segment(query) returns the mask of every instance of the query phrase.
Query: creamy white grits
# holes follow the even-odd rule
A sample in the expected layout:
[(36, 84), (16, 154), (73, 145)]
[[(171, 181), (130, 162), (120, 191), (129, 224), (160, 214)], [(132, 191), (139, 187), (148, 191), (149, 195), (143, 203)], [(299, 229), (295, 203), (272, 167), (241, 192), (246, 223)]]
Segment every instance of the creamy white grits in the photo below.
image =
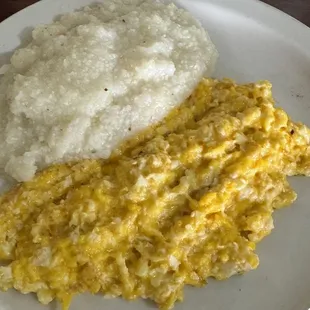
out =
[(33, 41), (25, 48), (16, 51), (0, 80), (0, 168), (17, 180), (22, 181), (31, 179), (37, 170), (54, 163), (84, 158), (107, 158), (111, 152), (120, 142), (162, 118), (174, 107), (182, 102), (192, 91), (204, 74), (210, 74), (217, 57), (217, 52), (208, 35), (202, 27), (189, 13), (170, 4), (155, 1), (125, 0), (113, 0), (66, 15), (53, 24), (37, 27), (33, 32)]

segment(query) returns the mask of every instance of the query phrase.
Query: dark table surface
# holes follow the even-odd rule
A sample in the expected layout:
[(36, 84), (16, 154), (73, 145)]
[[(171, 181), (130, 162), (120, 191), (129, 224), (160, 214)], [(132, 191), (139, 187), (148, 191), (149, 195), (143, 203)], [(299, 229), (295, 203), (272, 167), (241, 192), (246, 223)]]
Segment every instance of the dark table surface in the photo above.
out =
[[(299, 20), (310, 27), (310, 0), (263, 0), (263, 2), (267, 3), (274, 6), (287, 13)], [(4, 19), (27, 6), (38, 1), (36, 0), (1, 0), (0, 7), (0, 21)]]

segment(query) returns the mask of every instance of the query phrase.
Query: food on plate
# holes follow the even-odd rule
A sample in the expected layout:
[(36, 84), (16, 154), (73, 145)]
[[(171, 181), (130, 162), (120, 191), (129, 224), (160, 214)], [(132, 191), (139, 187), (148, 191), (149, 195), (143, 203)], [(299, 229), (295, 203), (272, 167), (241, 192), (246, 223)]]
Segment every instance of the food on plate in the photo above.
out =
[(123, 141), (165, 117), (170, 110), (178, 105), (188, 97), (203, 76), (211, 72), (217, 58), (217, 51), (203, 27), (187, 12), (172, 4), (150, 0), (111, 1), (107, 0), (100, 4), (85, 8), (81, 11), (64, 15), (60, 20), (50, 25), (38, 26), (33, 32), (32, 42), (26, 47), (15, 52), (10, 63), (0, 81), (0, 168), (18, 181), (30, 180), (38, 169), (43, 169), (51, 164), (84, 158), (108, 158), (112, 150)]
[(310, 130), (305, 125), (292, 122), (283, 110), (275, 107), (269, 82), (241, 85), (229, 80), (204, 79), (184, 103), (170, 112), (166, 119), (129, 140), (108, 160), (86, 160), (71, 164), (64, 164), (53, 166), (3, 196), (0, 201), (0, 237), (1, 259), (7, 261), (7, 266), (0, 267), (0, 286), (2, 290), (13, 288), (23, 293), (35, 292), (40, 302), (46, 304), (55, 299), (60, 300), (64, 309), (68, 309), (72, 296), (83, 292), (100, 293), (112, 297), (122, 296), (127, 299), (149, 298), (155, 301), (161, 309), (171, 309), (176, 301), (182, 300), (184, 285), (203, 286), (209, 276), (221, 280), (238, 273), (243, 273), (257, 267), (259, 262), (254, 246), (271, 232), (273, 225), (272, 215), (274, 210), (290, 204), (295, 200), (296, 195), (285, 178), (292, 175), (310, 175)]

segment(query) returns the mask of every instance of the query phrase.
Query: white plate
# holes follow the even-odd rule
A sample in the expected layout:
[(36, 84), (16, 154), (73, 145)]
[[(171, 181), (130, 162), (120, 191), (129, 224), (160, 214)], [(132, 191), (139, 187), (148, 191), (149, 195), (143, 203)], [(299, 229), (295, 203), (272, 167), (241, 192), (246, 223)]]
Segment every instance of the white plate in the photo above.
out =
[[(176, 0), (180, 5), (186, 8), (199, 18), (208, 30), (220, 53), (220, 60), (215, 74), (219, 77), (231, 77), (240, 82), (248, 82), (267, 78), (274, 84), (274, 94), (277, 101), (294, 119), (310, 124), (310, 29), (288, 16), (268, 6), (253, 0)], [(271, 236), (264, 240), (259, 246), (258, 250), (261, 260), (260, 268), (243, 276), (236, 276), (224, 282), (212, 281), (206, 288), (200, 289), (187, 288), (184, 302), (177, 305), (176, 309), (215, 310), (307, 310), (310, 306), (310, 273), (308, 269), (310, 258), (310, 245), (308, 239), (310, 235), (310, 179), (294, 177), (291, 181), (299, 196), (293, 207), (277, 212), (275, 219), (276, 228)], [(18, 13), (0, 24), (0, 65), (6, 61), (11, 51), (20, 44), (20, 40), (29, 34), (32, 27), (39, 23), (50, 23), (55, 16), (78, 8), (91, 2), (91, 0), (44, 0)], [(99, 296), (82, 296), (74, 299), (71, 310), (97, 309), (124, 310), (141, 310), (155, 307), (149, 303), (142, 301), (129, 303), (121, 300), (106, 300)], [(32, 310), (47, 309), (37, 303), (33, 296), (24, 296), (14, 292), (0, 294), (0, 310), (13, 310), (17, 309)]]

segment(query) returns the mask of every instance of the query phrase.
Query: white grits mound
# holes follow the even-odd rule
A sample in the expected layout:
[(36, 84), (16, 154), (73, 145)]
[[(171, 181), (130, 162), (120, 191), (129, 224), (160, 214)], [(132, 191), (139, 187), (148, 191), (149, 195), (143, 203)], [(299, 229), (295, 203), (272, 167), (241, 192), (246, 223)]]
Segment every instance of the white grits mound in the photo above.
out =
[(155, 1), (123, 0), (106, 1), (102, 4), (85, 8), (81, 11), (65, 15), (59, 21), (47, 26), (40, 26), (33, 31), (33, 41), (25, 48), (16, 51), (6, 72), (0, 79), (0, 168), (17, 180), (22, 181), (31, 179), (37, 170), (54, 163), (83, 158), (107, 158), (115, 147), (125, 139), (164, 117), (170, 109), (181, 103), (192, 91), (202, 77), (213, 69), (217, 56), (216, 50), (202, 26), (187, 12), (173, 5)]

